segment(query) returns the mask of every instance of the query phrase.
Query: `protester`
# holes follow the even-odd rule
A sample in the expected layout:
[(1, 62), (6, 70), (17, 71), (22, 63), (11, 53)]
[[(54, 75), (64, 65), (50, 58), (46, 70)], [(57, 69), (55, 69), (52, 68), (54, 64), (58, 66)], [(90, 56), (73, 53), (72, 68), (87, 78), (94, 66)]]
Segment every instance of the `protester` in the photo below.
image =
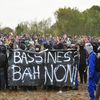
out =
[(35, 48), (34, 41), (31, 40), (29, 43), (29, 51), (34, 52), (35, 52)]
[(98, 59), (99, 63), (98, 61), (99, 65), (96, 66), (99, 66), (98, 72), (99, 70), (99, 76), (98, 83), (96, 87), (96, 100), (99, 100), (100, 94), (100, 45), (97, 50), (97, 53), (98, 57), (97, 55)]
[(55, 44), (54, 49), (63, 49), (64, 48), (61, 37), (57, 37), (56, 40)]
[[(65, 50), (70, 49), (77, 49), (72, 47), (75, 47), (71, 44), (74, 44), (75, 46), (76, 43), (81, 41), (82, 37), (75, 36), (75, 38), (71, 37), (69, 37), (66, 33), (63, 37), (59, 36), (55, 37), (50, 36), (46, 37), (41, 37), (36, 35), (35, 37), (35, 35), (31, 37), (31, 35), (30, 34), (26, 34), (19, 36), (14, 37), (14, 35), (13, 34), (9, 34), (5, 35), (2, 34), (0, 37), (0, 45), (4, 44), (10, 48), (11, 49), (9, 49), (12, 55), (12, 50), (15, 49), (24, 50), (22, 51), (27, 50), (29, 50), (29, 52), (35, 52), (40, 53), (45, 51), (44, 49), (48, 50), (57, 49), (61, 49)], [(94, 50), (93, 52), (92, 46), (86, 47), (89, 45), (91, 45), (90, 42), (87, 46), (87, 44), (86, 42), (89, 42), (92, 40), (86, 36), (84, 38), (84, 43), (86, 43), (86, 45), (85, 45), (87, 50), (89, 54), (89, 72), (88, 85), (88, 89), (91, 100), (94, 100), (95, 97), (94, 94), (95, 89), (96, 85), (95, 86), (96, 82), (96, 73), (94, 69), (95, 61), (94, 63), (95, 59), (95, 55)], [(80, 65), (79, 69), (80, 75), (80, 83), (83, 83), (83, 77), (84, 79), (84, 83), (88, 82), (87, 81), (87, 73), (86, 60), (85, 62), (86, 58), (86, 55), (87, 51), (86, 53), (82, 44), (80, 47), (80, 62), (79, 66)], [(6, 59), (2, 59), (4, 57), (6, 57), (6, 55), (3, 55), (1, 52), (0, 56), (1, 56), (0, 62), (3, 64), (7, 64), (8, 63), (3, 63), (3, 61), (1, 61)], [(7, 75), (7, 67), (4, 67), (6, 68), (2, 70), (2, 66), (0, 69), (0, 70), (1, 75), (4, 70), (6, 70), (5, 74), (6, 74), (5, 76), (8, 76)], [(77, 91), (78, 87), (78, 74), (76, 77), (76, 88), (75, 88)], [(96, 97), (98, 97), (99, 91), (100, 93), (98, 86), (97, 89)], [(1, 80), (3, 79), (2, 75), (1, 76)], [(3, 86), (1, 85), (5, 85), (5, 83), (0, 85), (2, 86), (1, 87)], [(3, 65), (3, 67), (5, 66), (7, 65)], [(95, 47), (96, 45), (93, 44)], [(88, 48), (90, 47), (92, 48)], [(7, 61), (7, 57), (6, 60)], [(6, 78), (7, 81), (7, 77)], [(13, 47), (14, 46), (16, 47)], [(95, 51), (95, 48), (94, 49)], [(9, 54), (10, 56), (10, 53)], [(88, 57), (88, 54), (87, 55)], [(7, 82), (6, 83), (7, 85)]]
[(96, 88), (96, 99), (94, 100), (99, 100), (100, 96), (100, 77), (99, 75), (99, 80), (97, 85)]
[(8, 87), (8, 83), (7, 72), (8, 68), (7, 67), (7, 61), (8, 63), (6, 52), (6, 47), (4, 45), (0, 45), (0, 89), (4, 89)]
[(41, 48), (41, 46), (38, 42), (38, 40), (35, 40), (35, 50), (36, 52), (40, 52)]
[(91, 43), (86, 43), (85, 45), (85, 49), (86, 49), (89, 55), (89, 63), (88, 68), (89, 66), (88, 70), (89, 68), (88, 72), (89, 70), (88, 75), (88, 90), (90, 98), (90, 100), (95, 100), (95, 96), (94, 93), (96, 89), (96, 85), (98, 76), (98, 74), (95, 69), (96, 61), (96, 55), (94, 51), (93, 50), (93, 45), (92, 47)]
[(86, 58), (86, 49), (85, 51), (84, 46), (82, 42), (80, 45), (80, 47), (79, 51), (80, 55), (79, 68), (80, 82), (80, 84), (83, 84), (83, 81), (86, 85), (87, 81), (87, 71)]

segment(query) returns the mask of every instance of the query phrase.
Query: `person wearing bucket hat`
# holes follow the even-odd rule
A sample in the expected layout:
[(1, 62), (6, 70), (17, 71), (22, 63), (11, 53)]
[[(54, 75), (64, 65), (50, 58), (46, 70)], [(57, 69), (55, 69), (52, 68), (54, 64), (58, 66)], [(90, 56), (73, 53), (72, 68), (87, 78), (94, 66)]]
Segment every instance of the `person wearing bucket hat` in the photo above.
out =
[(94, 51), (93, 52), (93, 47), (91, 43), (85, 43), (85, 48), (89, 55), (89, 59), (88, 68), (88, 90), (90, 98), (90, 100), (95, 100), (95, 96), (94, 93), (96, 89), (97, 80), (98, 78), (98, 74), (95, 69), (96, 63), (96, 55)]

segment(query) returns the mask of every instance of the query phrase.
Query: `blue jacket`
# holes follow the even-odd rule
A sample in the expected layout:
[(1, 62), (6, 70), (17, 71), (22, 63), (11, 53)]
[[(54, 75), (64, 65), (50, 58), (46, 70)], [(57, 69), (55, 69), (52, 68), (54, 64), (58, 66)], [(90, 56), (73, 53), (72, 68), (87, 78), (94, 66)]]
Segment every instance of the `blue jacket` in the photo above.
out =
[(99, 75), (98, 71), (97, 73), (95, 69), (96, 63), (96, 55), (94, 51), (90, 53), (89, 58), (89, 71), (88, 84), (88, 93), (89, 91), (90, 100), (95, 100), (95, 98), (94, 91), (96, 90), (96, 86), (98, 79)]
[(96, 82), (98, 78), (98, 74), (95, 69), (96, 61), (96, 55), (94, 51), (90, 53), (89, 60), (89, 79), (91, 79), (95, 81)]

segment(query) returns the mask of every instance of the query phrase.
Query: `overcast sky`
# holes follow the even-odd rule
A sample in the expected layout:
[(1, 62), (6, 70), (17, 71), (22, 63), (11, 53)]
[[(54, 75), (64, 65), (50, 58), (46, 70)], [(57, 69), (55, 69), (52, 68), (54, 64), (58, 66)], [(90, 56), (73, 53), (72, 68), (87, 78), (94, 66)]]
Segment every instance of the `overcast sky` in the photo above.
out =
[(85, 9), (89, 8), (94, 5), (99, 5), (100, 7), (100, 0), (0, 0), (0, 23), (1, 27), (5, 27), (8, 26), (12, 28), (15, 28), (16, 27), (18, 23), (25, 21), (26, 21), (30, 22), (35, 20), (38, 21), (42, 20), (43, 19), (51, 18), (53, 24), (55, 22), (54, 13), (54, 12), (60, 8), (67, 7), (75, 8), (75, 7), (81, 11), (85, 10)]

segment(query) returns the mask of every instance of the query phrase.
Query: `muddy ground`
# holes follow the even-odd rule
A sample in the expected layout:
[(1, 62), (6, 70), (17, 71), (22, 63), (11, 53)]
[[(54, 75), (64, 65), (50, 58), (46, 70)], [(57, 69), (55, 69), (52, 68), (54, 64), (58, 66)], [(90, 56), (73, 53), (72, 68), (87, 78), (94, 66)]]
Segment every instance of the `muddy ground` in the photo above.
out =
[(58, 90), (54, 90), (53, 88), (53, 90), (39, 89), (30, 91), (26, 91), (18, 90), (17, 91), (11, 90), (1, 90), (0, 93), (0, 100), (89, 100), (88, 94), (87, 87), (86, 85), (80, 85), (78, 90), (68, 90), (64, 89), (63, 91)]

